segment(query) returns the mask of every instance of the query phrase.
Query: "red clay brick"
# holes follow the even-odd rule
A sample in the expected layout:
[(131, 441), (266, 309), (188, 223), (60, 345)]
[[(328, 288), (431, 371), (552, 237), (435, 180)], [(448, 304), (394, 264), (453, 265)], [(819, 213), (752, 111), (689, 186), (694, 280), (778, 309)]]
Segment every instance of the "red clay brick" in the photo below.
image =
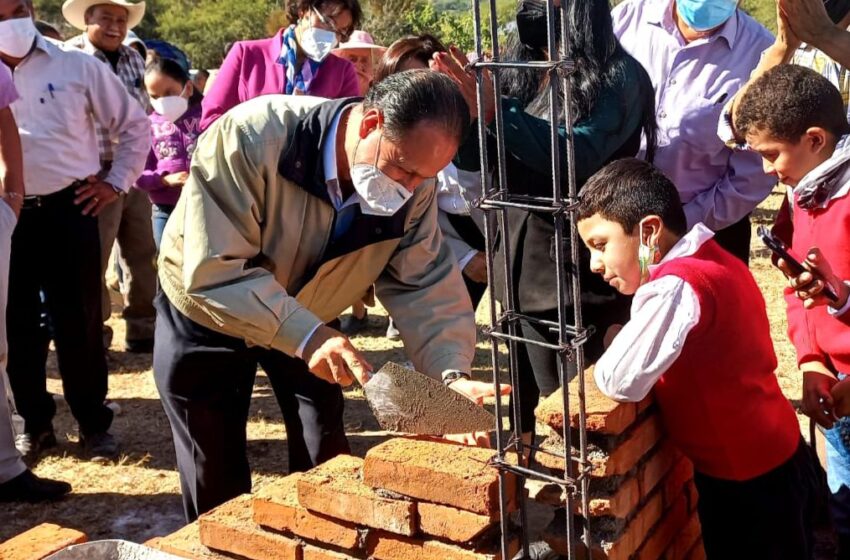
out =
[[(600, 391), (593, 380), (593, 367), (587, 369), (585, 393), (586, 424), (588, 431), (601, 433), (609, 435), (619, 435), (635, 422), (638, 414), (638, 403), (619, 403), (608, 398)], [(562, 433), (564, 424), (563, 401), (562, 390), (560, 389), (540, 403), (535, 413), (538, 420), (543, 423), (548, 425), (558, 433)], [(570, 401), (570, 426), (579, 427), (579, 385), (577, 377), (568, 386)], [(652, 402), (647, 398), (646, 403)]]
[(362, 471), (363, 460), (354, 456), (341, 455), (305, 473), (298, 481), (297, 487), (299, 503), (309, 510), (338, 519), (409, 536), (417, 533), (417, 508), (415, 502), (382, 497), (371, 487), (363, 483)]
[(685, 458), (681, 458), (674, 466), (664, 479), (662, 489), (665, 507), (669, 507), (681, 496), (685, 495), (685, 490), (686, 484), (693, 478), (693, 466), (691, 462)]
[(689, 506), (689, 511), (693, 512), (696, 511), (697, 506), (699, 497), (697, 489), (695, 485), (694, 481), (689, 481), (686, 486), (685, 490), (688, 496)]
[(694, 547), (695, 543), (700, 539), (701, 533), (701, 529), (698, 516), (696, 512), (692, 512), (686, 524), (675, 537), (665, 553), (666, 557), (670, 560), (680, 560), (684, 558), (689, 550)]
[(200, 541), (199, 526), (197, 521), (184, 527), (176, 532), (164, 537), (150, 540), (146, 544), (152, 548), (183, 558), (195, 560), (233, 560), (229, 557), (215, 552), (202, 545)]
[(663, 442), (646, 463), (641, 466), (638, 475), (638, 479), (640, 487), (640, 493), (642, 498), (648, 496), (671, 469), (675, 461), (677, 454), (673, 446), (668, 442)]
[[(595, 560), (626, 560), (631, 558), (644, 541), (650, 529), (656, 525), (661, 518), (662, 514), (663, 496), (657, 492), (636, 514), (614, 542), (601, 542), (595, 541), (591, 556)], [(552, 523), (544, 532), (542, 537), (558, 555), (566, 556), (568, 551), (565, 531), (563, 525)], [(587, 557), (583, 551), (579, 553), (579, 558)]]
[(334, 546), (342, 549), (353, 550), (359, 548), (361, 543), (360, 533), (354, 524), (337, 520), (311, 512), (299, 504), (298, 497), (297, 484), (303, 473), (295, 473), (266, 486), (256, 493), (253, 503), (253, 519), (259, 525)]
[(638, 560), (656, 560), (662, 556), (676, 535), (683, 530), (688, 521), (687, 499), (684, 494), (680, 494), (678, 498), (669, 510), (665, 512), (663, 517), (644, 544), (640, 548), (637, 557)]
[(297, 541), (282, 535), (262, 530), (252, 519), (252, 497), (246, 494), (235, 499), (199, 517), (200, 539), (203, 544), (213, 550), (237, 555), (253, 560), (302, 560), (301, 544)]
[[(434, 540), (424, 540), (396, 535), (380, 531), (377, 531), (369, 534), (368, 554), (370, 559), (379, 560), (502, 560), (502, 555), (498, 550), (498, 545), (494, 543), (493, 550), (474, 550)], [(515, 555), (519, 548), (518, 541), (511, 544), (510, 559)]]
[(422, 502), (418, 504), (420, 530), (427, 535), (454, 542), (463, 543), (473, 540), (495, 524), (498, 521), (490, 516), (484, 516), (443, 505)]
[[(627, 433), (622, 441), (617, 442), (616, 446), (607, 453), (592, 454), (589, 458), (591, 469), (591, 476), (601, 478), (624, 475), (631, 471), (662, 438), (663, 434), (659, 418), (654, 414), (642, 420)], [(544, 453), (536, 453), (535, 460), (540, 464), (557, 472), (563, 472), (564, 463), (562, 457), (554, 456)], [(557, 445), (544, 443), (542, 447), (557, 454), (564, 453)], [(577, 462), (574, 458), (573, 464), (576, 469)]]
[[(494, 455), (492, 450), (459, 445), (447, 442), (409, 438), (394, 438), (371, 449), (366, 456), (363, 473), (365, 483), (375, 488), (388, 490), (418, 499), (450, 506), (487, 516), (493, 515), (499, 508), (499, 477), (497, 469), (487, 464)], [(505, 477), (508, 496), (516, 496), (516, 477), (510, 474)]]
[(0, 560), (40, 560), (69, 546), (86, 542), (88, 540), (85, 534), (77, 530), (66, 528), (50, 523), (43, 523), (24, 532), (0, 544)]
[(621, 484), (612, 496), (603, 498), (592, 498), (589, 503), (590, 516), (594, 517), (609, 516), (624, 519), (628, 517), (636, 508), (640, 502), (641, 496), (638, 482), (636, 478), (630, 477)]
[(303, 560), (356, 560), (354, 557), (338, 552), (322, 549), (312, 545), (304, 545), (303, 550)]
[(706, 560), (706, 555), (703, 544), (702, 539), (700, 539), (688, 553), (687, 556), (682, 560)]
[(626, 474), (650, 451), (663, 436), (660, 419), (657, 415), (653, 415), (641, 421), (630, 433), (625, 441), (621, 442), (609, 455), (607, 460), (593, 464), (593, 476), (606, 477)]

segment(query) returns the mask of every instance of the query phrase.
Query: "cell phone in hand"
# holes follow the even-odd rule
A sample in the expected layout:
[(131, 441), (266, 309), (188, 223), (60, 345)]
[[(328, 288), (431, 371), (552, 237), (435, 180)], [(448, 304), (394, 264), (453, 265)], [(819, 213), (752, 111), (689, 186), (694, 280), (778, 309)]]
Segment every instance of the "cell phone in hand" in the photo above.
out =
[[(789, 253), (783, 241), (773, 235), (771, 231), (764, 226), (759, 226), (757, 230), (757, 234), (768, 248), (779, 258), (785, 262), (793, 275), (798, 276), (804, 272), (809, 272), (816, 276), (799, 261)], [(833, 289), (824, 281), (823, 293), (832, 301), (837, 301), (838, 298)]]
[(824, 6), (828, 15), (834, 24), (838, 24), (847, 14), (850, 9), (850, 0), (824, 0)]

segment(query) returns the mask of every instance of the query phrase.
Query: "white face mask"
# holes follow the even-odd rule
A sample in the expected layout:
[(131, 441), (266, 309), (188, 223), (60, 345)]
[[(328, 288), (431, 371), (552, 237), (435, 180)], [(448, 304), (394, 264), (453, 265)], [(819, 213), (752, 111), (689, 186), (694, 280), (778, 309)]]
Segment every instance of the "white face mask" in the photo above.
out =
[(180, 95), (176, 96), (167, 96), (149, 100), (154, 111), (169, 121), (174, 122), (182, 116), (188, 109), (188, 99)]
[(14, 58), (23, 58), (29, 53), (33, 46), (37, 34), (37, 30), (31, 17), (27, 16), (28, 17), (11, 19), (0, 22), (0, 52)]
[(410, 198), (413, 194), (404, 187), (386, 175), (377, 166), (378, 157), (382, 135), (378, 144), (378, 151), (375, 158), (375, 164), (362, 163), (353, 165), (350, 170), (351, 180), (356, 191), (362, 199), (361, 210), (363, 214), (382, 216), (393, 216)]
[(302, 32), (300, 39), (300, 45), (307, 57), (316, 62), (322, 62), (331, 52), (331, 50), (337, 46), (337, 38), (334, 32), (322, 29), (316, 28), (311, 25)]

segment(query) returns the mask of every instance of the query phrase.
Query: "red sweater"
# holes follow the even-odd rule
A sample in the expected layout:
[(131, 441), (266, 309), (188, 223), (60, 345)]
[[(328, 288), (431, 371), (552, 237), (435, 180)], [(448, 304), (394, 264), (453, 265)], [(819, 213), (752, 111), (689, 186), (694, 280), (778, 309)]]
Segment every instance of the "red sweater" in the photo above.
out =
[(710, 239), (693, 255), (675, 259), (660, 265), (653, 271), (652, 279), (673, 275), (683, 279), (696, 293), (700, 307), (700, 321), (689, 333), (680, 356), (655, 385), (654, 392), (666, 430), (671, 439), (692, 461), (699, 472), (717, 478), (743, 481), (762, 475), (787, 461), (796, 450), (800, 437), (799, 428), (794, 410), (781, 392), (775, 374), (777, 363), (770, 336), (770, 329), (762, 295), (751, 274), (744, 264)]
[[(791, 289), (786, 287), (785, 296), (787, 307), (788, 329), (789, 336), (797, 351), (798, 364), (806, 361), (819, 360), (841, 373), (850, 373), (850, 312), (838, 317), (830, 316), (824, 305), (807, 311)], [(850, 196), (846, 195), (831, 200), (826, 207), (805, 210), (795, 205), (793, 213), (793, 232), (790, 245), (791, 253), (800, 260), (804, 259), (809, 249), (814, 246), (820, 248), (839, 278), (850, 279)]]

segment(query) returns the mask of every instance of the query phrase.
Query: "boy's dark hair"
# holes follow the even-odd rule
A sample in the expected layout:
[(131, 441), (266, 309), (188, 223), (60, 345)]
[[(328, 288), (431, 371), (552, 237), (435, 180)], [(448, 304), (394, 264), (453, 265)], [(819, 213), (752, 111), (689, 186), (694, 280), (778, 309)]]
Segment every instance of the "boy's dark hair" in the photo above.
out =
[(662, 219), (666, 227), (679, 236), (684, 235), (687, 230), (686, 219), (678, 191), (671, 181), (659, 170), (648, 162), (633, 158), (628, 158), (615, 161), (605, 166), (591, 177), (583, 187), (580, 194), (581, 199), (578, 211), (578, 221), (586, 219), (598, 214), (605, 219), (619, 223), (627, 234), (631, 234), (643, 219), (650, 215), (657, 215)]
[(749, 134), (763, 131), (780, 140), (797, 143), (810, 127), (821, 127), (837, 137), (850, 133), (847, 116), (839, 90), (825, 78), (813, 70), (798, 65), (786, 64), (771, 69), (752, 83), (741, 98), (736, 111), (735, 124), (739, 137), (744, 138)]

